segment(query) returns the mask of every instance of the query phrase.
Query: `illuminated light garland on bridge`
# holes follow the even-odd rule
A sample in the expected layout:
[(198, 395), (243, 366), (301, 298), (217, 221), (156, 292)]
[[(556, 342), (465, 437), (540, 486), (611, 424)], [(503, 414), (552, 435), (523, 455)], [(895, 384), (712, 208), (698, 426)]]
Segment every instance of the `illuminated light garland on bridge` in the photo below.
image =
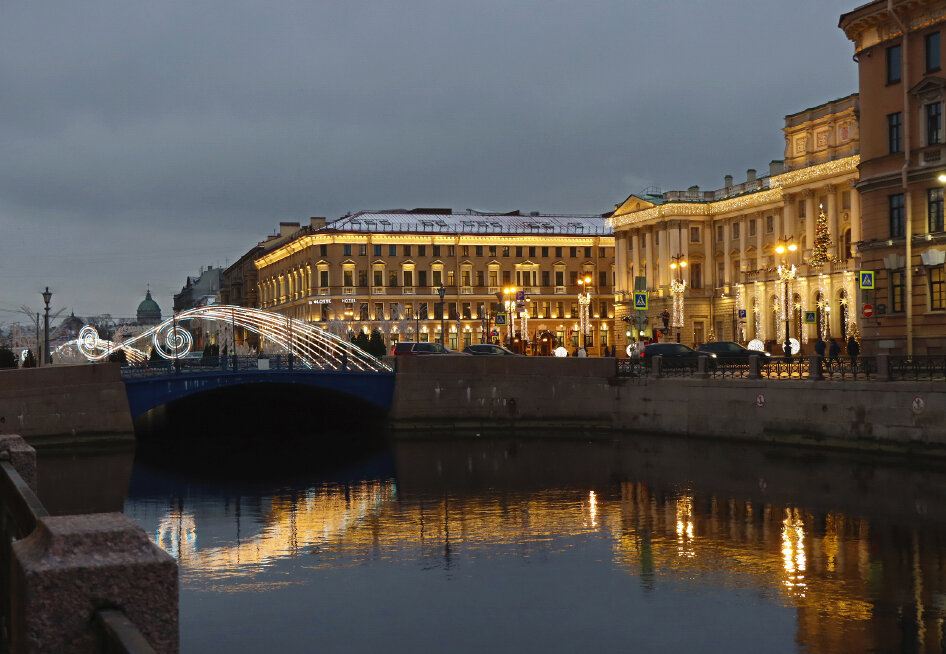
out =
[(295, 357), (303, 367), (322, 370), (391, 371), (390, 367), (347, 341), (307, 322), (263, 310), (225, 305), (213, 305), (184, 311), (136, 336), (119, 343), (100, 339), (95, 328), (90, 325), (83, 327), (74, 343), (82, 355), (91, 361), (101, 361), (123, 349), (131, 362), (142, 362), (148, 358), (142, 347), (150, 342), (159, 356), (171, 360), (183, 358), (193, 348), (193, 336), (180, 324), (194, 320), (210, 320), (240, 327), (258, 335), (277, 345)]

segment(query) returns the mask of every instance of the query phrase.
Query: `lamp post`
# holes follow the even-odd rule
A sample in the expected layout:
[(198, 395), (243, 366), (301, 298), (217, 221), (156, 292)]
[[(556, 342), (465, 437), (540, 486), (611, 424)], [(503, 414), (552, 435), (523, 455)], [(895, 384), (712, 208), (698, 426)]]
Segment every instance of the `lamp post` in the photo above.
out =
[(505, 345), (510, 348), (514, 337), (515, 309), (516, 304), (515, 295), (518, 290), (514, 287), (505, 287), (502, 292), (503, 296), (503, 308), (506, 314), (506, 340)]
[(683, 278), (683, 270), (688, 265), (684, 255), (680, 252), (672, 257), (670, 265), (672, 276), (671, 282), (672, 306), (671, 325), (676, 328), (676, 342), (680, 343), (680, 331), (683, 325), (684, 293), (687, 284)]
[(45, 304), (44, 327), (44, 346), (41, 358), (42, 362), (41, 365), (46, 365), (50, 363), (49, 344), (49, 322), (50, 302), (52, 294), (47, 286), (42, 295)]
[(353, 309), (350, 305), (344, 310), (344, 314), (347, 322), (347, 336), (349, 341), (351, 341), (352, 335), (353, 329), (352, 331)]
[(797, 246), (792, 240), (793, 236), (783, 236), (782, 242), (775, 248), (775, 252), (782, 256), (782, 264), (778, 266), (777, 270), (780, 280), (784, 283), (785, 335), (785, 341), (783, 347), (786, 357), (790, 359), (792, 354), (789, 329), (790, 321), (790, 307), (789, 284), (796, 276), (796, 269), (794, 265), (789, 266), (786, 262), (785, 257), (786, 253), (797, 251)]
[(444, 318), (444, 303), (445, 289), (442, 283), (437, 290), (440, 300), (441, 325), (440, 340), (441, 345), (445, 345)]
[[(591, 297), (591, 285), (592, 279), (590, 275), (585, 275), (584, 277), (577, 280), (579, 288), (578, 296), (580, 323), (580, 327), (582, 338), (581, 347), (587, 346), (587, 336), (590, 328), (589, 313)], [(581, 292), (584, 287), (585, 291)]]

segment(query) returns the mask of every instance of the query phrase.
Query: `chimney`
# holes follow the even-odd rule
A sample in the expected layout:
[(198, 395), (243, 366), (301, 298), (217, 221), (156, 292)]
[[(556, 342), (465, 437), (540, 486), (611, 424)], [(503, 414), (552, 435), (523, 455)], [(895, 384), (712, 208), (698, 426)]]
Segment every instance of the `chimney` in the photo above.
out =
[(746, 179), (747, 183), (751, 183), (756, 181), (756, 169), (748, 169), (746, 175)]
[(326, 217), (310, 217), (310, 227), (316, 230), (320, 229), (325, 227), (327, 222)]
[(733, 176), (731, 175), (725, 175), (724, 178), (724, 185), (727, 189), (732, 187), (733, 185)]
[(770, 176), (773, 176), (781, 174), (785, 172), (783, 160), (772, 160), (769, 165), (769, 172)]
[(289, 236), (300, 228), (300, 223), (296, 222), (280, 222), (279, 226), (280, 230), (280, 236)]

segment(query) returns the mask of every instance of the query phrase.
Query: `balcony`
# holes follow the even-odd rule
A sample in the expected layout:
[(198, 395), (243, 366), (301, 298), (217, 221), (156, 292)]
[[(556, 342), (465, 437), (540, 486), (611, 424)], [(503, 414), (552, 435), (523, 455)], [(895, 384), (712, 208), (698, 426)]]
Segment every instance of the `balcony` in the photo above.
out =
[(318, 295), (322, 296), (331, 294), (330, 293), (330, 287), (319, 287), (318, 291)]
[(461, 286), (460, 291), (461, 295), (472, 295), (473, 293), (473, 287), (471, 286)]
[(411, 286), (406, 286), (402, 287), (402, 294), (405, 295), (414, 295), (415, 293), (415, 287)]
[(554, 290), (554, 294), (559, 295), (565, 295), (566, 293), (566, 287), (564, 286), (555, 286)]
[(342, 288), (342, 294), (345, 295), (355, 295), (355, 287), (351, 286), (346, 286)]
[(489, 286), (488, 289), (488, 293), (491, 294), (501, 293), (501, 288), (497, 286)]
[(383, 286), (373, 286), (370, 291), (372, 295), (386, 295), (386, 288)]

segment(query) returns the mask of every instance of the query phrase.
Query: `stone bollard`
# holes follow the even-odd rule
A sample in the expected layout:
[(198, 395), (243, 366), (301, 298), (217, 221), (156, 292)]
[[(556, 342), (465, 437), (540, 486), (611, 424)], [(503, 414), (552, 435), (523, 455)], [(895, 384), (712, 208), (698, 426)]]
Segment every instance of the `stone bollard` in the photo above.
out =
[(655, 377), (661, 377), (662, 363), (662, 357), (659, 355), (657, 355), (652, 358), (652, 375)]
[(12, 465), (34, 493), (37, 491), (36, 454), (35, 449), (26, 442), (21, 436), (13, 434), (0, 435), (0, 453), (5, 453)]
[(709, 357), (703, 356), (699, 356), (697, 359), (697, 368), (696, 377), (703, 379), (708, 378), (708, 371), (707, 366)]
[(760, 362), (760, 355), (749, 355), (749, 364), (748, 379), (761, 379)]
[(93, 620), (98, 610), (118, 609), (137, 627), (156, 652), (179, 652), (178, 615), (178, 572), (175, 560), (151, 542), (139, 526), (121, 513), (102, 514), (47, 517), (39, 519), (36, 530), (29, 536), (13, 543), (12, 586), (13, 605), (10, 643), (12, 652), (97, 652), (104, 651)]
[(812, 355), (808, 356), (808, 366), (809, 380), (823, 380), (824, 378), (821, 365), (822, 365), (822, 357), (816, 353)]
[(889, 362), (889, 355), (885, 354), (878, 354), (875, 359), (876, 361), (876, 379), (879, 381), (891, 381)]

